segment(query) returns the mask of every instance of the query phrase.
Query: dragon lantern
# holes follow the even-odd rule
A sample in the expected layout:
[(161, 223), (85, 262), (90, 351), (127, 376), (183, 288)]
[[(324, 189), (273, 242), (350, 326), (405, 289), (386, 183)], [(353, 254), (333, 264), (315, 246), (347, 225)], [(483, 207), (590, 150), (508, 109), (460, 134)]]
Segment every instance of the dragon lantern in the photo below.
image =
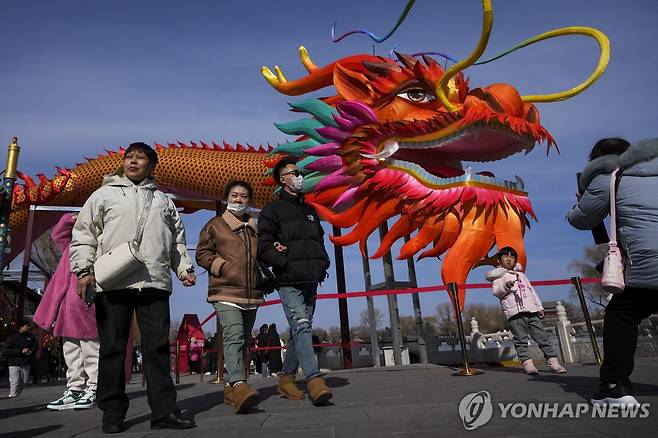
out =
[[(538, 41), (566, 34), (580, 34), (594, 37), (602, 49), (597, 68), (585, 82), (570, 90), (550, 95), (522, 96), (513, 86), (501, 83), (471, 89), (462, 71), (477, 62), (486, 47), (493, 22), (491, 1), (483, 0), (483, 32), (471, 56), (445, 70), (431, 57), (421, 53), (419, 57), (396, 53), (397, 60), (364, 54), (343, 58), (321, 68), (314, 65), (303, 45), (299, 50), (300, 59), (308, 72), (308, 76), (288, 82), (277, 65), (274, 73), (264, 66), (263, 75), (276, 90), (287, 95), (301, 95), (330, 86), (338, 93), (328, 98), (307, 100), (291, 105), (295, 111), (307, 113), (312, 117), (279, 125), (280, 131), (299, 136), (297, 141), (279, 146), (273, 151), (300, 157), (298, 165), (306, 173), (308, 198), (315, 204), (322, 217), (337, 227), (354, 227), (347, 235), (330, 238), (337, 245), (348, 245), (359, 242), (362, 253), (368, 236), (386, 220), (398, 218), (372, 257), (382, 257), (399, 238), (417, 231), (414, 237), (402, 246), (397, 259), (410, 258), (429, 245), (419, 258), (445, 254), (441, 267), (443, 283), (464, 283), (470, 270), (485, 259), (493, 246), (512, 246), (518, 251), (520, 264), (526, 265), (523, 237), (529, 216), (535, 217), (521, 178), (511, 181), (498, 179), (489, 171), (475, 172), (462, 163), (496, 161), (520, 152), (529, 153), (538, 142), (546, 142), (549, 150), (555, 141), (540, 123), (540, 113), (533, 103), (564, 100), (580, 92), (593, 83), (605, 70), (609, 54), (608, 40), (600, 31), (585, 27), (573, 27), (554, 30), (526, 40), (509, 51), (481, 64)], [(464, 291), (460, 289), (460, 302), (463, 306)], [(405, 14), (413, 3), (409, 1)]]
[[(569, 27), (540, 34), (491, 59), (478, 62), (487, 44), (493, 21), (491, 0), (483, 0), (483, 28), (477, 47), (467, 58), (445, 69), (432, 56), (396, 54), (396, 59), (364, 54), (341, 58), (323, 67), (315, 66), (304, 46), (299, 49), (300, 58), (309, 75), (289, 82), (277, 65), (274, 73), (264, 66), (261, 72), (277, 92), (298, 96), (333, 86), (337, 94), (323, 99), (307, 99), (290, 105), (297, 112), (309, 117), (277, 125), (282, 132), (297, 136), (296, 140), (271, 149), (200, 143), (156, 144), (159, 156), (156, 178), (163, 191), (195, 198), (215, 199), (230, 179), (243, 179), (255, 183), (254, 202), (258, 207), (272, 198), (274, 181), (266, 175), (282, 155), (296, 156), (306, 177), (305, 192), (323, 218), (337, 227), (354, 227), (347, 235), (330, 238), (337, 246), (359, 243), (363, 252), (367, 237), (385, 220), (398, 218), (372, 257), (382, 257), (400, 237), (416, 232), (413, 238), (403, 245), (397, 258), (439, 256), (446, 253), (441, 265), (442, 281), (463, 284), (472, 268), (482, 262), (494, 246), (514, 246), (523, 265), (527, 262), (522, 239), (530, 217), (535, 217), (522, 180), (504, 181), (485, 171), (476, 172), (463, 164), (500, 160), (520, 152), (529, 153), (538, 143), (545, 142), (549, 150), (555, 141), (540, 123), (539, 111), (533, 103), (565, 100), (590, 86), (606, 69), (609, 53), (608, 39), (600, 31), (585, 27)], [(597, 68), (585, 82), (570, 90), (549, 95), (521, 96), (513, 86), (501, 83), (472, 89), (462, 71), (470, 65), (487, 63), (510, 52), (542, 40), (566, 34), (579, 34), (595, 38), (602, 49)], [(113, 172), (121, 164), (121, 152), (110, 152), (69, 169), (60, 169), (52, 180), (40, 175), (40, 185), (19, 172), (25, 184), (15, 188), (11, 224), (20, 242), (29, 204), (80, 205), (101, 183), (103, 175)], [(178, 204), (190, 212), (200, 208), (214, 209), (214, 205), (200, 201), (182, 201)], [(39, 221), (40, 232), (50, 226), (54, 219)], [(460, 304), (464, 302), (464, 291), (460, 289)]]

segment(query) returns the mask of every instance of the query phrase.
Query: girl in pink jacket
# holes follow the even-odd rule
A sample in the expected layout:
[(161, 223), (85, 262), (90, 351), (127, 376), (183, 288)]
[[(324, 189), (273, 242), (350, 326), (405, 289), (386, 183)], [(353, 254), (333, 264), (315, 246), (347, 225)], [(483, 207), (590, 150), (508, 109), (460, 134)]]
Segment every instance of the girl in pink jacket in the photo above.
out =
[(486, 274), (486, 279), (492, 283), (493, 293), (500, 301), (504, 313), (514, 336), (513, 340), (518, 357), (522, 364), (526, 374), (537, 374), (538, 371), (528, 353), (528, 336), (536, 342), (543, 353), (551, 370), (557, 373), (566, 373), (565, 369), (560, 365), (549, 339), (549, 335), (543, 326), (541, 320), (544, 316), (544, 310), (540, 299), (527, 277), (522, 271), (521, 265), (516, 263), (517, 257), (516, 251), (510, 247), (503, 247), (497, 255), (499, 266)]
[(67, 370), (67, 387), (62, 397), (48, 404), (47, 408), (51, 410), (80, 409), (89, 409), (95, 405), (99, 352), (99, 344), (94, 305), (87, 306), (77, 293), (77, 277), (71, 273), (69, 255), (69, 246), (76, 217), (73, 213), (65, 213), (51, 232), (51, 238), (61, 251), (61, 259), (45, 291), (32, 321), (46, 331), (63, 338), (63, 352)]

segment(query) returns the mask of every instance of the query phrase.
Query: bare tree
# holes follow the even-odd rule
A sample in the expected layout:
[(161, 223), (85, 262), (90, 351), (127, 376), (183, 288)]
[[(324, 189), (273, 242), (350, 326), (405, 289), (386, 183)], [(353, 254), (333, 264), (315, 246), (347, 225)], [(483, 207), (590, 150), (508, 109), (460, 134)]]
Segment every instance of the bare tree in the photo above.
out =
[(469, 323), (472, 317), (474, 317), (478, 323), (480, 332), (489, 333), (505, 330), (507, 327), (507, 320), (499, 305), (481, 304), (476, 303), (465, 306), (464, 315), (464, 322), (466, 325), (465, 329), (469, 331)]
[(455, 335), (457, 331), (456, 324), (452, 317), (453, 313), (453, 307), (451, 303), (441, 303), (436, 306), (435, 309), (437, 313), (437, 317), (438, 335), (451, 336)]
[[(408, 336), (417, 332), (416, 319), (414, 316), (400, 316), (400, 324), (401, 332), (403, 336)], [(423, 329), (426, 335), (437, 335), (437, 317), (433, 316), (423, 317)]]
[[(574, 271), (580, 276), (584, 278), (601, 278), (601, 273), (597, 270), (597, 266), (601, 263), (607, 253), (607, 244), (600, 245), (590, 245), (585, 247), (583, 251), (583, 257), (580, 259), (575, 259), (570, 262), (568, 266), (569, 270)], [(588, 284), (583, 284), (583, 290), (586, 300), (593, 304), (605, 308), (608, 302), (608, 294), (604, 291), (599, 283), (592, 283)], [(578, 300), (576, 288), (571, 288), (571, 296)]]
[(329, 328), (327, 333), (329, 341), (332, 343), (340, 343), (341, 341), (341, 332), (340, 327), (333, 326), (329, 327)]
[[(382, 327), (384, 318), (383, 314), (379, 308), (375, 307), (374, 311), (376, 326), (376, 330)], [(370, 327), (370, 322), (368, 313), (368, 309), (361, 311), (360, 317), (361, 325), (366, 328)]]

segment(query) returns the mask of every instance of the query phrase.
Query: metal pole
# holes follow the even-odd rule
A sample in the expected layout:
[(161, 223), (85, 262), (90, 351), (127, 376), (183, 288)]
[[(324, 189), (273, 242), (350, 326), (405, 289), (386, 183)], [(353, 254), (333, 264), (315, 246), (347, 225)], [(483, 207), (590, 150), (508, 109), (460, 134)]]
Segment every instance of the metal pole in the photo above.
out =
[(9, 226), (13, 194), (13, 190), (16, 179), (16, 175), (17, 163), (20, 150), (17, 138), (14, 136), (8, 150), (6, 169), (0, 190), (0, 271), (4, 270), (4, 259), (6, 252), (9, 248), (8, 242), (9, 234)]
[(221, 327), (219, 319), (219, 315), (216, 315), (216, 322), (215, 349), (217, 353), (215, 367), (216, 365), (216, 375), (214, 379), (210, 380), (210, 384), (219, 384), (223, 383), (221, 376), (222, 376), (221, 371), (219, 359), (219, 351), (221, 346), (220, 341)]
[(243, 368), (245, 373), (246, 379), (248, 379), (250, 375), (250, 339), (246, 339), (244, 340), (243, 351)]
[[(412, 293), (412, 300), (416, 325), (417, 341), (420, 357), (420, 362), (424, 364), (429, 363), (424, 333), (424, 326), (421, 309), (420, 299), (418, 293)], [(413, 257), (407, 258), (409, 279), (410, 287), (414, 288), (418, 287), (415, 266)], [(406, 235), (404, 238), (405, 243), (410, 240), (410, 236)]]
[[(387, 298), (393, 345), (393, 355), (395, 365), (402, 365), (402, 338), (399, 320), (399, 313), (397, 299), (397, 295), (389, 294)], [(385, 280), (385, 287), (390, 290), (395, 288), (395, 281), (392, 258), (390, 250), (383, 256), (383, 261)], [(380, 242), (384, 237), (388, 232), (387, 222), (379, 226)]]
[[(342, 355), (344, 359), (343, 368), (351, 369), (353, 365), (352, 360), (351, 342), (347, 298), (338, 298), (339, 313), (341, 334), (341, 343)], [(338, 245), (334, 245), (335, 266), (337, 290), (338, 293), (346, 293), (346, 284), (344, 263), (343, 248)], [(341, 228), (333, 225), (333, 236), (341, 236)]]
[(583, 288), (580, 277), (576, 276), (571, 278), (571, 280), (575, 287), (578, 295), (581, 307), (592, 346), (595, 359), (598, 365), (602, 365), (602, 360), (591, 319), (585, 299), (584, 294)]
[(468, 357), (466, 347), (466, 343), (464, 330), (461, 311), (458, 294), (458, 288), (457, 284), (453, 282), (448, 284), (448, 289), (454, 309), (455, 309), (456, 319), (460, 343), (462, 354), (462, 358), (464, 367), (451, 375), (456, 376), (472, 376), (484, 373), (480, 370), (477, 370), (469, 367)]
[(200, 357), (199, 370), (200, 378), (200, 382), (203, 382), (204, 380), (205, 361), (204, 359), (203, 348), (201, 351)]
[(180, 384), (180, 341), (176, 339), (176, 354), (175, 358), (176, 362), (175, 367), (175, 382), (176, 384)]
[[(370, 333), (371, 355), (374, 368), (381, 366), (380, 361), (379, 348), (375, 313), (374, 300), (372, 296), (366, 296), (367, 305), (367, 309)], [(372, 288), (369, 258), (368, 255), (367, 241), (364, 246), (365, 256), (362, 256), (362, 260), (365, 286), (366, 291), (370, 291)]]
[(30, 206), (26, 231), (24, 253), (21, 277), (21, 286), (17, 312), (17, 320), (21, 320), (24, 315), (25, 304), (27, 293), (27, 287), (31, 254), (33, 229), (35, 217), (35, 213), (34, 206)]

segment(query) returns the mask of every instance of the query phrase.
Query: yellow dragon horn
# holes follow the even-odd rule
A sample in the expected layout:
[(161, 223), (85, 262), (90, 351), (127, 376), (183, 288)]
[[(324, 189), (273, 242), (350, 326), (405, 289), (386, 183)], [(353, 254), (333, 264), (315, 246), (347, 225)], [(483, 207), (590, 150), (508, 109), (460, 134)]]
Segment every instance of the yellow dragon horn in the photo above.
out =
[(557, 29), (540, 34), (521, 43), (516, 47), (520, 48), (550, 38), (567, 35), (583, 35), (593, 37), (597, 42), (600, 49), (600, 56), (596, 68), (586, 80), (577, 86), (565, 91), (549, 94), (520, 96), (524, 102), (553, 102), (565, 100), (582, 92), (594, 83), (603, 74), (607, 67), (610, 56), (610, 45), (608, 37), (602, 32), (595, 28), (580, 26), (574, 26)]
[(457, 63), (448, 69), (436, 85), (436, 95), (446, 109), (451, 112), (459, 110), (448, 98), (448, 82), (459, 72), (474, 64), (480, 57), (484, 51), (487, 45), (491, 31), (493, 22), (493, 12), (491, 0), (482, 0), (483, 16), (483, 24), (480, 38), (474, 51), (465, 59)]

